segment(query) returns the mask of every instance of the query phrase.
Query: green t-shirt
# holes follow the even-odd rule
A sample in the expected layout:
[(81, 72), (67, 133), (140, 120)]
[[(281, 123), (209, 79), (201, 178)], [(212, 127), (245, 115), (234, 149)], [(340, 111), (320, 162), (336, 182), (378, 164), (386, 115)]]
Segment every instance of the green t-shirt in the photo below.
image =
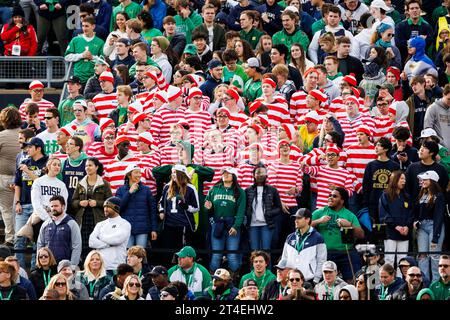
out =
[[(237, 70), (233, 71), (229, 70), (227, 66), (224, 66), (223, 69), (222, 81), (228, 83), (232, 83), (233, 79), (234, 78), (236, 74), (240, 76), (238, 77), (247, 77), (243, 67), (237, 64), (236, 69)], [(242, 82), (241, 88), (243, 87), (243, 83)]]
[(289, 50), (290, 51), (292, 44), (297, 43), (298, 43), (302, 46), (306, 53), (310, 42), (307, 35), (299, 28), (297, 27), (295, 31), (291, 34), (288, 34), (284, 28), (280, 31), (274, 34), (273, 39), (272, 37), (273, 43), (273, 45), (279, 44), (283, 44), (287, 46)]
[(122, 4), (120, 4), (116, 7), (114, 8), (111, 19), (110, 28), (110, 32), (112, 31), (116, 21), (116, 14), (119, 12), (126, 12), (128, 15), (130, 19), (136, 18), (138, 14), (142, 11), (142, 7), (137, 3), (132, 1), (128, 6), (124, 8)]
[(242, 288), (243, 286), (244, 281), (248, 279), (254, 279), (257, 284), (259, 292), (260, 297), (261, 296), (264, 289), (270, 281), (276, 280), (276, 276), (269, 270), (266, 270), (266, 271), (263, 276), (259, 277), (257, 277), (253, 270), (243, 276), (242, 277), (238, 288)]
[[(93, 56), (102, 56), (103, 52), (104, 41), (95, 35), (90, 41), (87, 41), (84, 36), (81, 34), (71, 40), (67, 49), (66, 48), (65, 56), (69, 54), (80, 54), (85, 51), (87, 46)], [(93, 60), (88, 60), (82, 59), (74, 63), (74, 75), (80, 78), (81, 83), (85, 84), (90, 77), (94, 75), (94, 64)]]
[(161, 36), (163, 35), (161, 31), (155, 28), (153, 28), (151, 29), (146, 31), (142, 31), (141, 34), (147, 42), (147, 43), (151, 44), (151, 42), (154, 37)]
[(227, 188), (222, 185), (217, 185), (209, 190), (208, 194), (205, 199), (205, 201), (211, 201), (213, 205), (212, 210), (215, 218), (226, 217), (236, 217), (233, 226), (237, 231), (241, 226), (244, 219), (245, 212), (246, 206), (246, 197), (245, 193), (242, 188), (239, 188), (239, 193), (240, 195), (237, 201), (234, 196), (234, 192), (233, 188)]
[(339, 218), (348, 220), (352, 225), (356, 227), (360, 227), (360, 224), (355, 214), (348, 210), (349, 209), (343, 208), (337, 212), (333, 210), (327, 206), (313, 212), (312, 217), (312, 221), (319, 219), (322, 217), (327, 215), (331, 217), (331, 218), (327, 223), (319, 224), (315, 227), (317, 231), (321, 234), (324, 239), (327, 249), (328, 250), (338, 250), (342, 251), (344, 250), (353, 248), (353, 244), (343, 244), (340, 231), (340, 228), (335, 220)]
[(251, 78), (246, 81), (246, 82), (244, 86), (243, 93), (243, 95), (246, 99), (248, 104), (256, 99), (262, 95), (262, 91), (261, 87), (262, 83), (261, 80), (255, 81)]
[(245, 40), (251, 45), (253, 50), (255, 50), (261, 36), (265, 33), (253, 27), (248, 33), (243, 30), (241, 30), (239, 31), (241, 39)]
[(174, 17), (176, 25), (176, 32), (177, 32), (185, 34), (186, 38), (186, 44), (188, 44), (192, 43), (191, 37), (192, 33), (195, 28), (203, 23), (203, 19), (202, 18), (198, 13), (194, 12), (192, 12), (190, 16), (185, 19), (183, 19), (179, 14)]

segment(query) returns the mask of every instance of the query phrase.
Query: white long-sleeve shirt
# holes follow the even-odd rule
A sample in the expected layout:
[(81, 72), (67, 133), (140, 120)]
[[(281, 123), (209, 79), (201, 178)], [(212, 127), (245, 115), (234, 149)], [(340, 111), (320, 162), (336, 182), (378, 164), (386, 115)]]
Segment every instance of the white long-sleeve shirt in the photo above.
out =
[(115, 270), (119, 264), (126, 262), (127, 253), (127, 245), (131, 232), (131, 226), (129, 222), (119, 216), (108, 219), (98, 223), (95, 227), (89, 238), (89, 247), (100, 251), (104, 260), (106, 270)]
[(50, 207), (50, 198), (55, 195), (60, 195), (66, 200), (66, 209), (68, 205), (67, 203), (68, 191), (66, 185), (60, 180), (56, 178), (50, 178), (47, 174), (35, 180), (32, 186), (31, 191), (31, 202), (34, 210), (38, 213), (41, 220), (46, 221), (50, 217), (45, 207)]

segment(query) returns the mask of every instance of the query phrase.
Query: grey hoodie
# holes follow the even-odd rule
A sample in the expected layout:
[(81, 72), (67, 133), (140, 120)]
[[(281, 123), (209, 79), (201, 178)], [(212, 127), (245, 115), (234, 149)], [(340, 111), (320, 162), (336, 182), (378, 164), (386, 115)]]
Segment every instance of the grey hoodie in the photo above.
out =
[(339, 290), (339, 296), (342, 290), (346, 290), (350, 295), (351, 296), (351, 300), (359, 300), (359, 297), (357, 289), (354, 285), (347, 285), (343, 287)]
[(424, 121), (424, 128), (430, 128), (434, 129), (439, 137), (443, 137), (443, 140), (441, 142), (446, 148), (450, 149), (450, 107), (444, 104), (443, 99), (437, 99), (432, 105), (427, 108)]
[(321, 87), (325, 92), (328, 97), (330, 102), (336, 98), (340, 96), (340, 92), (339, 88), (335, 85), (334, 84), (332, 80), (327, 79), (327, 83), (322, 87)]
[[(342, 288), (348, 285), (347, 284), (344, 280), (340, 279), (342, 278), (337, 277), (334, 283), (333, 290), (333, 300), (339, 300), (339, 293)], [(314, 289), (317, 295), (319, 300), (327, 300), (327, 291), (325, 285), (326, 283), (324, 279), (323, 281), (317, 284)], [(329, 296), (328, 300), (330, 300)]]

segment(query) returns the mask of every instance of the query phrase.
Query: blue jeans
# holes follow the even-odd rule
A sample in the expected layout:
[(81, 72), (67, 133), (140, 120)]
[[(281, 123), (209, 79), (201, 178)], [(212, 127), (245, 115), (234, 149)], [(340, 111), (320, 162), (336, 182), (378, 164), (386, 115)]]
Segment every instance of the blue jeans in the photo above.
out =
[[(33, 208), (31, 204), (23, 204), (22, 207), (22, 214), (17, 214), (16, 212), (15, 219), (15, 230), (16, 234), (26, 223), (33, 212)], [(27, 238), (23, 237), (16, 237), (14, 248), (16, 250), (22, 250), (26, 249), (27, 242)], [(16, 256), (21, 267), (26, 269), (25, 253), (16, 253)], [(36, 255), (35, 250), (33, 250), (32, 258), (31, 263), (31, 269), (35, 267)], [(36, 247), (34, 244), (34, 248)]]
[[(238, 250), (240, 241), (241, 231), (237, 230), (236, 236), (230, 236), (227, 230), (225, 230), (223, 236), (220, 238), (216, 238), (214, 235), (214, 231), (217, 223), (213, 223), (211, 230), (211, 250)], [(238, 270), (241, 264), (240, 254), (227, 254), (228, 264), (228, 268), (233, 272)], [(220, 267), (223, 255), (219, 253), (213, 253), (211, 258), (210, 267), (211, 270), (214, 271)]]
[(129, 248), (136, 245), (145, 248), (147, 247), (148, 239), (148, 234), (138, 234), (136, 235), (130, 235), (129, 242), (128, 240), (127, 248)]
[(0, 24), (7, 24), (11, 18), (12, 16), (12, 7), (0, 6)]
[[(335, 262), (337, 266), (338, 272), (340, 271), (342, 275), (342, 278), (344, 281), (353, 279), (353, 273), (357, 273), (362, 267), (361, 262), (361, 258), (356, 249), (353, 248), (348, 250), (349, 254), (348, 256), (346, 251), (338, 251), (336, 250), (332, 251), (328, 251), (327, 260)], [(348, 259), (350, 255), (350, 260)], [(351, 264), (350, 262), (351, 259)]]
[(269, 251), (271, 248), (271, 244), (274, 230), (269, 228), (266, 224), (265, 226), (254, 226), (249, 228), (249, 234), (250, 246), (252, 251), (259, 250)]
[[(418, 249), (419, 253), (429, 251), (441, 251), (443, 242), (445, 236), (444, 225), (442, 225), (441, 233), (437, 243), (437, 247), (433, 249), (431, 247), (431, 243), (433, 236), (433, 220), (423, 220), (421, 224), (417, 230), (417, 235)], [(439, 280), (440, 277), (438, 272), (439, 254), (419, 254), (418, 261), (418, 265), (421, 270), (427, 277), (433, 281)], [(430, 261), (431, 263), (431, 271), (430, 268)]]

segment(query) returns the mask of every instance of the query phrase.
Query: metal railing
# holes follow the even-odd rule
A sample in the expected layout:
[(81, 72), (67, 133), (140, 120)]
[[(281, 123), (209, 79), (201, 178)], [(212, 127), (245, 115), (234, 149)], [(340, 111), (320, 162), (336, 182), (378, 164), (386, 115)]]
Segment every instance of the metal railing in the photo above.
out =
[(47, 87), (51, 87), (53, 83), (63, 83), (68, 77), (71, 64), (65, 61), (64, 57), (58, 56), (51, 56), (43, 57), (39, 56), (35, 57), (21, 57), (9, 56), (7, 57), (0, 57), (0, 83), (28, 83), (34, 80), (38, 80), (47, 84)]

